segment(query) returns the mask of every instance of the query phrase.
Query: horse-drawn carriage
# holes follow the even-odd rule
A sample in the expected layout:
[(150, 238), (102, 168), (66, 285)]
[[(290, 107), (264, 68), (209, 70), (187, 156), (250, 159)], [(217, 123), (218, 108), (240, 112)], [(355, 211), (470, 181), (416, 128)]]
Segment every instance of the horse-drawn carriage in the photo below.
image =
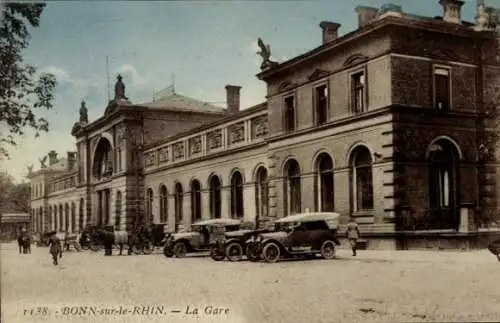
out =
[(164, 232), (164, 224), (154, 224), (148, 227), (144, 226), (137, 227), (135, 230), (129, 231), (125, 231), (115, 230), (113, 226), (100, 227), (94, 226), (87, 227), (82, 234), (80, 240), (80, 244), (83, 249), (89, 249), (93, 251), (98, 251), (108, 246), (108, 249), (116, 249), (120, 250), (120, 256), (122, 253), (124, 244), (128, 246), (128, 254), (151, 254), (155, 247), (162, 247), (164, 242), (165, 233)]
[(37, 234), (33, 237), (35, 242), (38, 247), (47, 247), (49, 244), (49, 237), (55, 234), (60, 241), (63, 249), (69, 252), (73, 247), (77, 251), (81, 251), (82, 248), (79, 242), (78, 235), (76, 234), (71, 234), (62, 232), (50, 231), (42, 234)]

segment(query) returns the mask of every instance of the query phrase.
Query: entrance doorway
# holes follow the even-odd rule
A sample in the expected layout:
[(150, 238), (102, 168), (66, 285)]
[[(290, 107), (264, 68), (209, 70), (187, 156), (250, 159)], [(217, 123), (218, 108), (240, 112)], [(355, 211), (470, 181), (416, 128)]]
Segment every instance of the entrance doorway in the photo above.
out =
[(110, 189), (105, 189), (97, 192), (98, 196), (98, 210), (97, 225), (100, 227), (110, 225), (111, 202), (110, 199)]

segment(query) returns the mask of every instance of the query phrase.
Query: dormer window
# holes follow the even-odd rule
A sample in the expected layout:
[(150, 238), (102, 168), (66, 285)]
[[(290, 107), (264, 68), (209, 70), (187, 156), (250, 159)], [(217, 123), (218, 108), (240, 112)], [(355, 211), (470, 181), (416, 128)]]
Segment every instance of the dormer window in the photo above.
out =
[(315, 88), (315, 106), (316, 124), (319, 125), (326, 123), (328, 120), (328, 90), (327, 85), (322, 85)]
[(289, 96), (284, 99), (285, 105), (284, 122), (285, 120), (285, 131), (289, 132), (290, 131), (294, 131), (296, 127), (295, 112), (295, 97), (293, 96)]
[(351, 109), (354, 114), (361, 113), (366, 111), (365, 102), (365, 84), (366, 80), (364, 71), (360, 71), (351, 75)]
[(450, 110), (451, 102), (451, 91), (450, 72), (450, 68), (438, 67), (434, 67), (434, 103), (435, 109), (441, 112), (445, 112)]

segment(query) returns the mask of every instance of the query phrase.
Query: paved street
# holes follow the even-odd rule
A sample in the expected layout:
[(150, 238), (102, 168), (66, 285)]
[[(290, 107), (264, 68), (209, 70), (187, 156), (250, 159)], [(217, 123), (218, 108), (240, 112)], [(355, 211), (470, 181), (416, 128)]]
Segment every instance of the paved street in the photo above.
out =
[[(60, 266), (53, 266), (47, 249), (34, 247), (31, 255), (19, 255), (15, 244), (2, 244), (1, 257), (2, 309), (4, 322), (228, 322), (236, 323), (251, 322), (346, 322), (377, 321), (381, 322), (442, 321), (500, 321), (500, 264), (487, 250), (468, 252), (392, 251), (361, 251), (356, 258), (351, 257), (348, 250), (339, 250), (337, 260), (286, 261), (275, 264), (253, 263), (244, 261), (237, 263), (215, 262), (205, 257), (193, 257), (182, 259), (167, 259), (160, 252), (149, 256), (120, 256), (107, 257), (90, 251), (65, 253)], [(205, 308), (229, 308), (218, 315), (205, 315)], [(77, 306), (72, 315), (65, 315), (71, 306)], [(191, 313), (198, 309), (198, 314), (185, 314), (188, 306)]]

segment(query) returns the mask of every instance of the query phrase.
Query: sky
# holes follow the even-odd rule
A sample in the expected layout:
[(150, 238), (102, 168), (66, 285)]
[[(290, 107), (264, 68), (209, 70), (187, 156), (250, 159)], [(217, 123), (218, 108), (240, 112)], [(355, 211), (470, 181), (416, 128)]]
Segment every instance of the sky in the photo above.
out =
[[(320, 45), (322, 36), (319, 23), (324, 20), (340, 23), (339, 35), (343, 35), (357, 28), (356, 5), (379, 7), (389, 2), (400, 5), (405, 12), (428, 16), (442, 15), (442, 9), (437, 0), (377, 0), (225, 1), (86, 1), (49, 1), (42, 14), (40, 26), (31, 30), (31, 43), (24, 53), (24, 59), (40, 71), (54, 73), (58, 82), (53, 110), (38, 112), (50, 121), (50, 131), (35, 139), (32, 131), (19, 138), (17, 147), (9, 147), (10, 160), (0, 161), (0, 168), (10, 173), (17, 182), (26, 181), (27, 165), (34, 165), (35, 171), (40, 165), (38, 159), (55, 149), (60, 157), (65, 157), (68, 151), (75, 151), (75, 140), (70, 134), (73, 124), (78, 120), (80, 103), (85, 99), (91, 122), (103, 115), (108, 100), (107, 69), (110, 77), (110, 88), (112, 93), (117, 74), (121, 73), (128, 98), (134, 103), (151, 102), (153, 93), (171, 85), (175, 74), (175, 89), (177, 93), (203, 101), (217, 103), (225, 101), (225, 84), (241, 85), (241, 109), (265, 101), (266, 84), (256, 78), (261, 63), (256, 42), (258, 36), (271, 46), (272, 58), (281, 62), (292, 58)], [(462, 20), (474, 21), (476, 0), (466, 0), (462, 10)], [(500, 0), (485, 0), (488, 6), (500, 7)], [(106, 69), (106, 56), (109, 63)]]

